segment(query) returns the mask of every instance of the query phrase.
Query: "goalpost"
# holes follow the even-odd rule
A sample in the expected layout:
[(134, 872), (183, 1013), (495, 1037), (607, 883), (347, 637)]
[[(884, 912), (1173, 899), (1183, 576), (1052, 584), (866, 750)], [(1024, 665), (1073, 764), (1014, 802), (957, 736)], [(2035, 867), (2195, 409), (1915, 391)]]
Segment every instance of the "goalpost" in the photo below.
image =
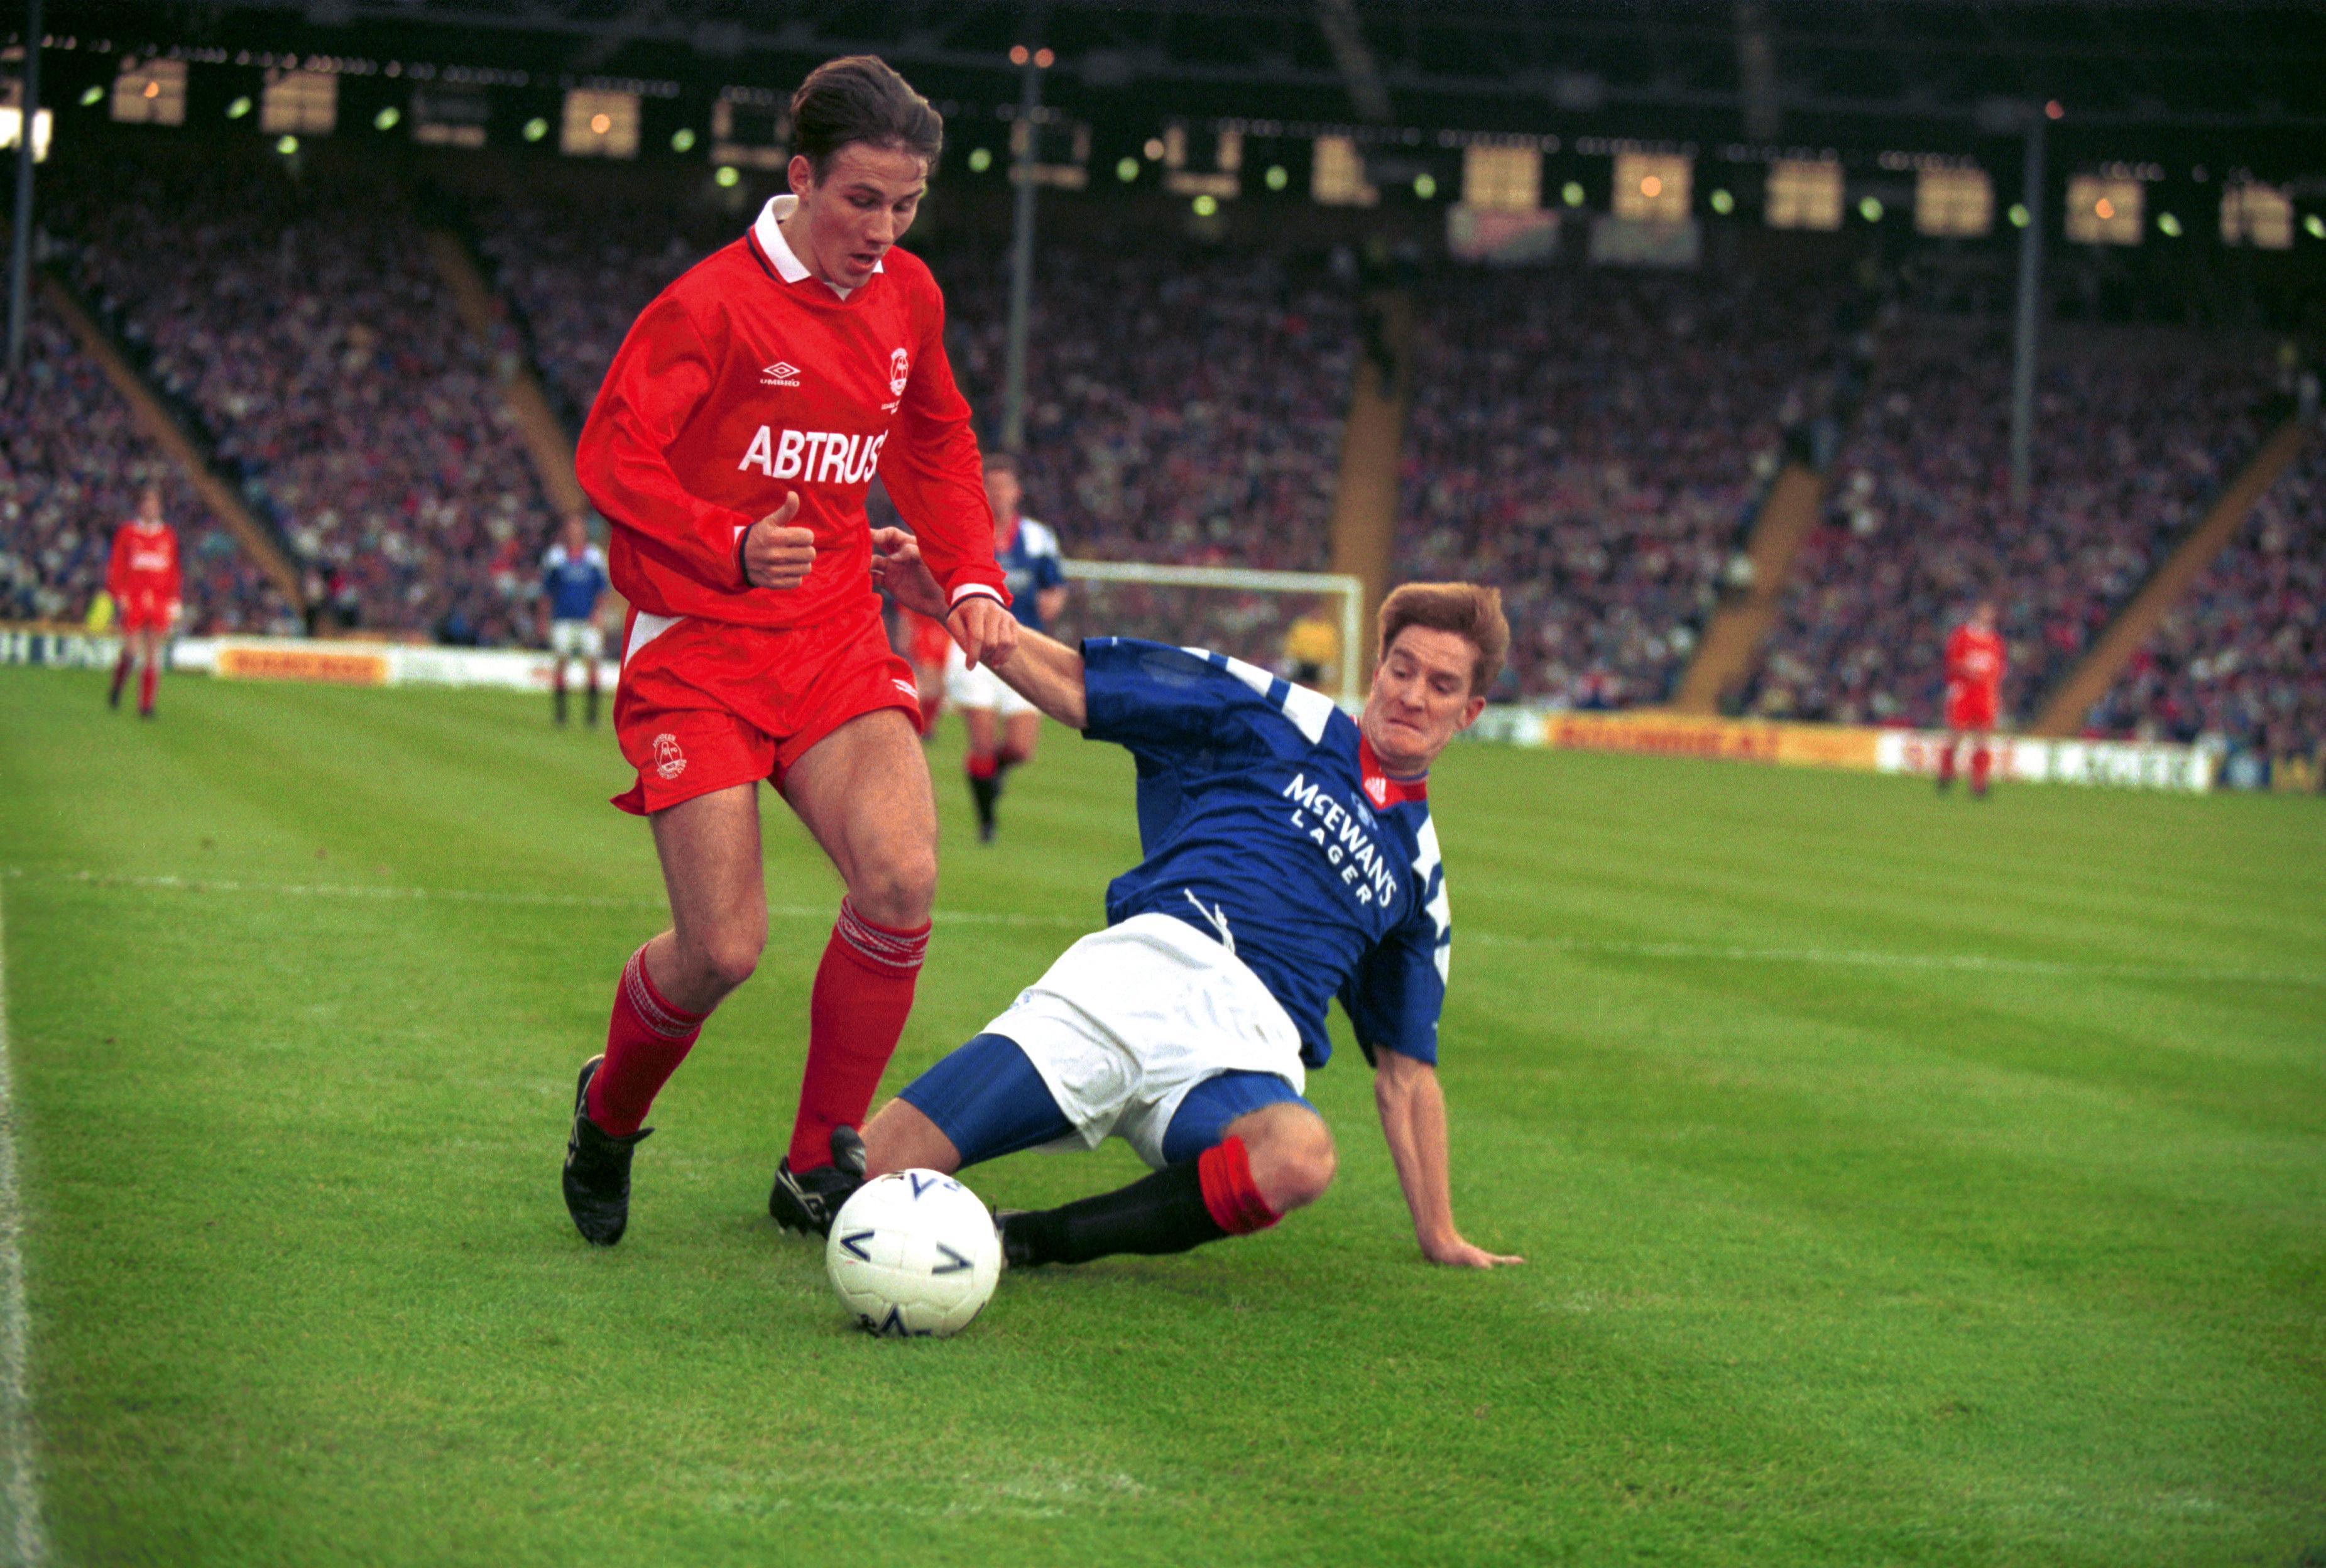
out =
[(1315, 681), (1351, 711), (1362, 705), (1368, 651), (1362, 634), (1363, 585), (1353, 575), (1075, 559), (1062, 561), (1071, 592), (1058, 627), (1062, 636), (1134, 636), (1179, 645), (1201, 645), (1292, 678), (1286, 642), (1296, 622), (1319, 617), (1334, 628), (1338, 649)]

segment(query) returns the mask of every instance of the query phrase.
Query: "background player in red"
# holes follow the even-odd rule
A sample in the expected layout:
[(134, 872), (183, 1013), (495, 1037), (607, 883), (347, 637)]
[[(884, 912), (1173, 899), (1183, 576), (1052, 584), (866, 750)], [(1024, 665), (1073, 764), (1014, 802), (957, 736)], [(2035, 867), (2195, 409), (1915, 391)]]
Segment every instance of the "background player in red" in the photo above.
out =
[(1957, 753), (1966, 735), (1971, 742), (1970, 788), (1974, 795), (1984, 796), (1988, 787), (1992, 758), (1991, 734), (1997, 721), (2000, 686), (2005, 669), (2005, 647), (1996, 629), (1997, 612), (1993, 601), (1982, 600), (1975, 607), (1968, 620), (1952, 629), (1945, 651), (1947, 739), (1940, 756), (1938, 786), (1942, 792), (1950, 787), (1955, 775)]
[(133, 659), (140, 664), (138, 712), (142, 718), (153, 718), (163, 640), (181, 613), (181, 578), (177, 537), (163, 519), (160, 487), (149, 484), (140, 493), (137, 515), (116, 529), (106, 586), (115, 602), (123, 641), (110, 685), (109, 704), (117, 709)]
[(944, 625), (901, 605), (898, 609), (907, 642), (907, 655), (913, 668), (919, 696), (921, 733), (925, 741), (931, 736), (944, 708), (946, 665), (956, 645)]
[(877, 472), (944, 590), (949, 629), (969, 658), (1005, 657), (1015, 642), (969, 414), (944, 351), (944, 300), (926, 264), (893, 246), (913, 220), (942, 144), (941, 116), (879, 60), (854, 56), (818, 67), (792, 98), (791, 194), (772, 199), (746, 235), (682, 275), (638, 317), (611, 366), (578, 446), (578, 477), (611, 526), (609, 573), (630, 607), (614, 722), (638, 782), (615, 803), (650, 819), (674, 923), (631, 955), (619, 983), (605, 1053), (582, 1070), (563, 1181), (570, 1212), (585, 1239), (610, 1246), (627, 1225), (631, 1157), (651, 1100), (688, 1052), (711, 1010), (756, 968), (767, 932), (757, 786), (771, 781), (833, 861), (848, 890), (814, 982), (805, 1075), (791, 1140), (770, 1193), (769, 1211), (786, 1229), (827, 1229), (827, 1198), (854, 1183), (833, 1166), (833, 1129), (860, 1123), (907, 1016), (927, 940), (935, 879), (935, 815), (911, 668), (890, 649), (872, 579), (865, 492)]

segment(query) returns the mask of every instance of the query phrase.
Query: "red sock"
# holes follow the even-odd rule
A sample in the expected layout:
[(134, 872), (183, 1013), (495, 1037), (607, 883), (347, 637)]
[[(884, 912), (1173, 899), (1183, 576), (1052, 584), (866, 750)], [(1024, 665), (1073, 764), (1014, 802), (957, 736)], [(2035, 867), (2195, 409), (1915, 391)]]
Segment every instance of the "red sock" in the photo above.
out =
[(600, 1130), (622, 1137), (638, 1130), (657, 1093), (684, 1058), (698, 1037), (706, 1014), (688, 1013), (673, 1006), (660, 995), (645, 971), (643, 946), (632, 954), (622, 971), (610, 1018), (604, 1062), (591, 1081), (588, 1093), (588, 1115)]
[(154, 663), (147, 662), (141, 670), (139, 684), (139, 709), (142, 713), (150, 713), (154, 710), (158, 674)]
[(1271, 1227), (1280, 1219), (1258, 1189), (1251, 1171), (1247, 1148), (1241, 1137), (1232, 1137), (1199, 1155), (1197, 1168), (1204, 1202), (1214, 1222), (1228, 1235), (1248, 1234)]
[(1958, 744), (1951, 737), (1944, 745), (1940, 754), (1938, 777), (1940, 784), (1950, 784), (1955, 777)]
[(118, 656), (114, 671), (111, 688), (112, 698), (117, 700), (134, 661), (133, 654), (126, 649)]
[(798, 1110), (787, 1155), (795, 1173), (830, 1164), (829, 1136), (840, 1125), (861, 1127), (911, 1009), (930, 929), (926, 923), (914, 932), (885, 928), (862, 918), (844, 898), (812, 991), (809, 1049)]
[(972, 753), (965, 757), (965, 769), (968, 776), (974, 780), (989, 780), (995, 776), (997, 770), (997, 759), (991, 756), (982, 756)]
[(1987, 786), (1991, 762), (1990, 749), (1983, 745), (1973, 749), (1970, 765), (1970, 787), (1976, 792), (1984, 793)]

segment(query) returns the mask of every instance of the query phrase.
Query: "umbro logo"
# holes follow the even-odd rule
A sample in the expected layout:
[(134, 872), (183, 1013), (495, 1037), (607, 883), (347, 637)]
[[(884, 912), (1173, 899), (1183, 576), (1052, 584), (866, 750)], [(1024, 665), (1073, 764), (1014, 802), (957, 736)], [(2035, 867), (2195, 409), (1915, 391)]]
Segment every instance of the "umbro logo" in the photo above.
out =
[(763, 368), (759, 384), (766, 386), (795, 387), (800, 385), (800, 369), (788, 363), (780, 360)]

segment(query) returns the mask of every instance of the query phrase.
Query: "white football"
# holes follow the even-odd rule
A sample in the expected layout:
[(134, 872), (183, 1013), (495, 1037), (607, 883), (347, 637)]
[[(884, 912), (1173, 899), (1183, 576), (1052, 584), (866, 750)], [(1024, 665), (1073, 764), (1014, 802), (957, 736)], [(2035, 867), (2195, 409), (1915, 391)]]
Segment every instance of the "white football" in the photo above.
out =
[(916, 1169), (882, 1175), (865, 1183), (842, 1206), (832, 1225), (827, 1246), (827, 1268), (842, 1304), (865, 1331), (884, 1337), (950, 1337), (968, 1326), (991, 1296), (1002, 1263), (1000, 1242), (991, 1217), (982, 1202), (953, 1177), (931, 1170)]

